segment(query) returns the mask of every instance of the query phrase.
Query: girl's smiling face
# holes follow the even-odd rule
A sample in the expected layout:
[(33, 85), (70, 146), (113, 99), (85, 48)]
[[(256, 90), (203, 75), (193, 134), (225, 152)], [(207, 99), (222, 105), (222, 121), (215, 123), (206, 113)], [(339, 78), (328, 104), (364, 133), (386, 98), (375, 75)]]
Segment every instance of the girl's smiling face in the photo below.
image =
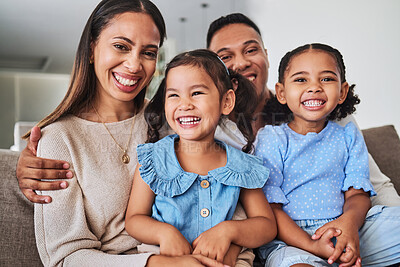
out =
[(219, 91), (211, 78), (204, 69), (196, 66), (188, 66), (182, 65), (169, 70), (166, 79), (165, 104), (165, 112), (167, 121), (171, 128), (180, 136), (180, 140), (201, 141), (214, 141), (214, 134), (220, 118), (221, 114), (228, 115), (233, 109), (235, 100), (233, 90), (230, 90), (221, 98)]
[(278, 101), (282, 104), (287, 104), (289, 108), (293, 113), (294, 118), (288, 125), (297, 132), (304, 134), (310, 131), (319, 132), (324, 128), (327, 116), (334, 110), (337, 105), (343, 103), (346, 97), (349, 87), (347, 82), (341, 83), (340, 75), (335, 58), (326, 52), (318, 50), (309, 50), (293, 57), (289, 63), (287, 70), (285, 72), (284, 83), (276, 83), (276, 93)]
[(122, 102), (132, 101), (139, 93), (144, 88), (148, 85), (154, 73), (156, 66), (157, 55), (160, 41), (160, 34), (155, 24), (150, 15), (143, 13), (126, 12), (114, 17), (106, 27), (102, 31), (97, 41), (92, 44), (92, 58), (94, 65), (97, 80), (96, 85), (98, 97), (98, 101), (103, 101), (112, 102), (117, 105)]

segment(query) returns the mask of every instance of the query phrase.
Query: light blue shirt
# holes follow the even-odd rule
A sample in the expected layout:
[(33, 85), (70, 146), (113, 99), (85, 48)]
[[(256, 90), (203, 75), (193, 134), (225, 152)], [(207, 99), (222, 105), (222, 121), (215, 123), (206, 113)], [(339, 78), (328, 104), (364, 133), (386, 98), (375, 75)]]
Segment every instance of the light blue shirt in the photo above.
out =
[(311, 132), (305, 135), (297, 134), (286, 124), (279, 126), (266, 126), (259, 131), (255, 154), (262, 157), (264, 165), (270, 169), (270, 177), (263, 189), (270, 203), (283, 203), (283, 210), (294, 220), (334, 218), (341, 215), (344, 202), (344, 192), (350, 188), (361, 189), (373, 196), (375, 193), (369, 179), (368, 152), (362, 136), (354, 124), (350, 122), (343, 127), (330, 120), (320, 133)]
[(191, 243), (203, 232), (223, 221), (232, 219), (238, 201), (241, 188), (255, 189), (263, 187), (268, 179), (269, 170), (263, 166), (261, 159), (231, 147), (220, 141), (215, 140), (227, 153), (227, 165), (210, 171), (204, 176), (182, 170), (175, 153), (174, 144), (178, 139), (178, 135), (170, 135), (155, 143), (142, 144), (137, 146), (138, 162), (142, 165), (139, 169), (142, 178), (156, 195), (152, 210), (152, 217), (159, 221), (168, 223), (176, 227), (185, 237)]

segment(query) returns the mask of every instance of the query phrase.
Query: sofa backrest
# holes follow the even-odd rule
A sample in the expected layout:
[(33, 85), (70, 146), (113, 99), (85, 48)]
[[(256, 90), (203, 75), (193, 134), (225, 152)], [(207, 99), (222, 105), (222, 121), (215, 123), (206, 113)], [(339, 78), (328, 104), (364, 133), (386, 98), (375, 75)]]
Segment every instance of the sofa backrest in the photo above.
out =
[(390, 177), (396, 191), (400, 193), (400, 140), (396, 130), (393, 125), (387, 125), (378, 127), (362, 130), (363, 135), (370, 154), (371, 154), (379, 168), (386, 176)]
[(15, 152), (8, 150), (0, 149), (0, 241), (0, 266), (43, 266), (40, 259), (36, 246), (34, 233), (33, 214), (33, 204), (27, 200), (20, 190), (18, 184), (15, 174), (19, 152)]

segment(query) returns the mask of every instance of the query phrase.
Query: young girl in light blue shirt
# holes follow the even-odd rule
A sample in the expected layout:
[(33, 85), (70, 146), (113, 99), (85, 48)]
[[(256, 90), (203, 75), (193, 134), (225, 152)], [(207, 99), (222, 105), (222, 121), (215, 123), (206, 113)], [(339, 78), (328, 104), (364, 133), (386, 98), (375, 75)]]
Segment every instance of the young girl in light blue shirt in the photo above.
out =
[[(248, 141), (243, 150), (249, 152), (254, 138), (249, 120), (242, 118), (250, 118), (255, 106), (250, 104), (256, 97), (249, 81), (237, 74), (230, 72), (216, 54), (208, 50), (200, 49), (178, 55), (167, 65), (165, 77), (156, 94), (145, 110), (146, 117), (149, 127), (149, 141), (157, 141), (137, 146), (138, 162), (126, 215), (126, 230), (136, 239), (146, 244), (159, 245), (161, 255), (175, 256), (189, 254), (200, 254), (234, 266), (238, 252), (237, 247), (255, 248), (272, 240), (276, 235), (276, 226), (273, 213), (262, 190), (268, 176), (269, 170), (263, 166), (261, 159), (243, 152), (214, 139), (215, 130), (222, 116), (235, 116), (239, 129), (242, 129)], [(242, 220), (231, 220), (239, 200), (249, 218)], [(158, 141), (159, 131), (166, 120), (176, 134), (168, 136)], [(248, 94), (247, 102), (235, 102), (235, 94)], [(243, 120), (237, 119), (240, 115)]]
[(270, 177), (263, 189), (273, 209), (278, 224), (278, 239), (260, 248), (259, 252), (262, 259), (266, 261), (266, 266), (291, 266), (295, 264), (305, 264), (302, 266), (331, 266), (331, 264), (344, 266), (388, 266), (400, 262), (400, 207), (371, 206), (370, 197), (376, 194), (369, 180), (368, 153), (362, 136), (352, 121), (342, 128), (332, 120), (344, 118), (355, 111), (355, 105), (359, 103), (358, 96), (354, 94), (354, 85), (349, 86), (345, 77), (345, 68), (342, 56), (338, 50), (323, 44), (312, 44), (299, 47), (288, 53), (282, 58), (279, 68), (279, 81), (276, 85), (276, 97), (266, 104), (266, 114), (275, 113), (288, 122), (278, 126), (266, 126), (258, 132), (255, 154), (263, 158), (264, 165), (270, 169)]

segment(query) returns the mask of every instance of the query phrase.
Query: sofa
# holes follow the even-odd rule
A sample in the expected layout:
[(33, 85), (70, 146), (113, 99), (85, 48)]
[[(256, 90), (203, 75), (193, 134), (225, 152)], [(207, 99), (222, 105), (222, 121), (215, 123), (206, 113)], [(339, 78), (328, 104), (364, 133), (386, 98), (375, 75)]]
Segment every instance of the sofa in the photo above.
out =
[[(20, 191), (18, 185), (15, 175), (17, 160), (20, 153), (8, 150), (0, 149), (0, 236), (1, 240), (0, 247), (0, 266), (42, 266), (36, 247), (34, 234), (33, 215), (33, 204), (28, 201)], [(385, 126), (363, 130), (363, 134), (369, 151), (372, 156), (383, 173), (390, 177), (394, 186), (398, 193), (400, 192), (400, 139), (393, 125)]]

